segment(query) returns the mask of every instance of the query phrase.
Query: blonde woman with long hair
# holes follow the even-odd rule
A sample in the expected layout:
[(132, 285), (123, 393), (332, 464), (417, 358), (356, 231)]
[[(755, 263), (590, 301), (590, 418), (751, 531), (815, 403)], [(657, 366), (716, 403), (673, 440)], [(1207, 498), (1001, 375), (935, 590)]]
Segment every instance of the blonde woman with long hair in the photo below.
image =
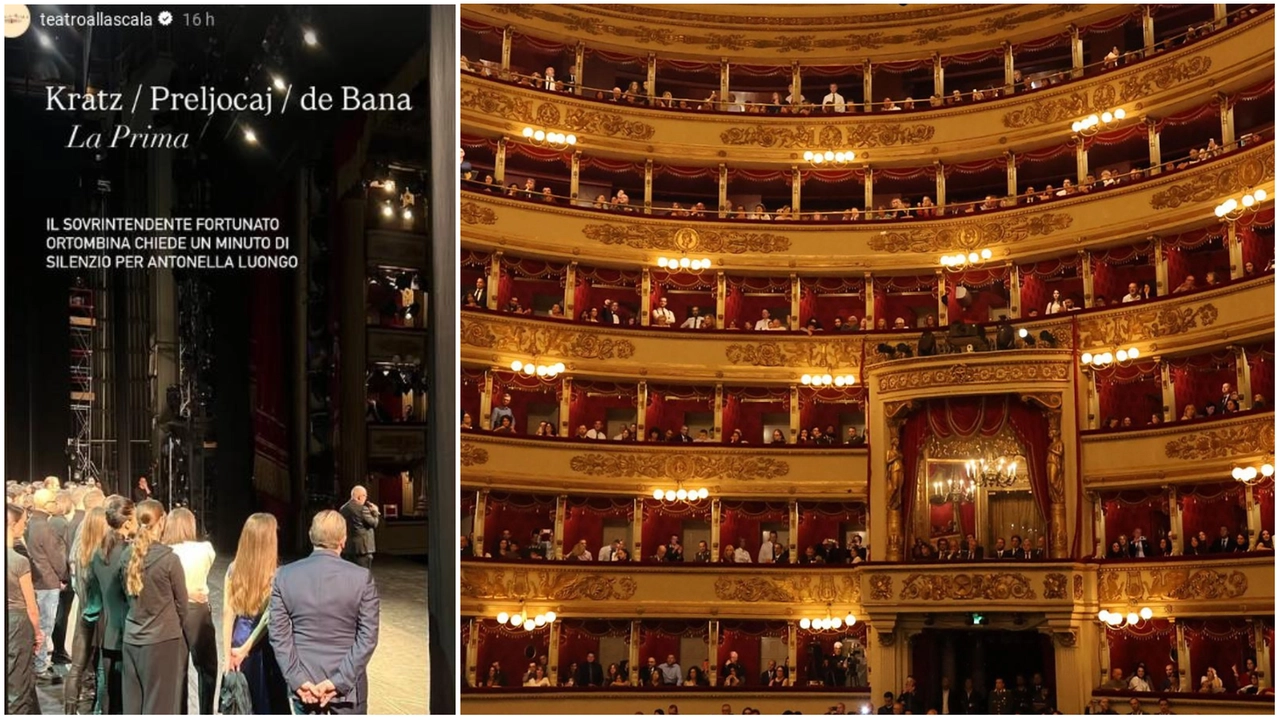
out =
[(212, 715), (214, 710), (214, 696), (218, 667), (218, 647), (209, 602), (208, 574), (216, 558), (216, 552), (210, 542), (199, 540), (196, 517), (189, 509), (181, 507), (173, 510), (166, 520), (163, 542), (171, 547), (182, 563), (189, 601), (183, 630), (189, 649), (188, 677), (186, 690), (188, 714)]
[(154, 500), (145, 500), (134, 507), (138, 530), (124, 566), (124, 584), (129, 603), (123, 638), (124, 666), (122, 676), (123, 710), (126, 715), (184, 714), (183, 698), (186, 685), (187, 649), (183, 630), (188, 606), (188, 596), (184, 572), (180, 558), (162, 540), (167, 516), (162, 504)]
[(245, 675), (252, 700), (254, 714), (289, 714), (290, 708), (286, 684), (275, 658), (267, 633), (269, 618), (268, 610), (273, 580), (278, 566), (277, 547), (277, 520), (270, 513), (255, 513), (246, 519), (239, 540), (236, 555), (226, 574), (222, 610), (222, 639), (227, 671), (239, 671)]
[(90, 583), (92, 559), (110, 530), (104, 508), (98, 507), (87, 511), (80, 525), (70, 556), (74, 591), (79, 603), (80, 611), (76, 622), (71, 649), (72, 663), (65, 679), (64, 698), (64, 710), (66, 714), (92, 714), (95, 702), (98, 655), (95, 651), (98, 624), (103, 611), (103, 601), (100, 589)]

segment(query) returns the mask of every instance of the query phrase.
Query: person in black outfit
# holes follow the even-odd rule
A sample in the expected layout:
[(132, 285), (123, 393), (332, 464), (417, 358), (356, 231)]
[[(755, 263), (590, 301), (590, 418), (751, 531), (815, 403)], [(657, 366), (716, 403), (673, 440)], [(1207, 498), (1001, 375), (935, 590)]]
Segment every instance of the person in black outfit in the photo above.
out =
[(574, 681), (578, 687), (602, 687), (604, 684), (604, 674), (601, 665), (596, 658), (595, 652), (588, 652), (586, 661), (578, 665), (577, 676)]
[(878, 709), (876, 714), (893, 715), (894, 713), (894, 694), (891, 692), (885, 692), (883, 698), (885, 703)]
[(747, 676), (745, 668), (739, 661), (739, 654), (735, 651), (731, 651), (729, 659), (725, 663), (719, 677), (722, 681), (730, 676), (731, 671), (736, 670), (737, 676), (745, 684)]
[(136, 506), (137, 535), (124, 561), (124, 579), (129, 608), (125, 621), (123, 643), (122, 696), (125, 714), (183, 714), (188, 650), (183, 631), (188, 603), (184, 572), (180, 560), (170, 547), (160, 542), (166, 519), (164, 508), (158, 501), (146, 500)]
[(6, 630), (7, 652), (5, 713), (9, 715), (40, 714), (34, 670), (34, 649), (44, 642), (39, 633), (39, 621), (34, 594), (30, 561), (14, 549), (15, 541), (23, 535), (27, 521), (26, 511), (19, 505), (6, 503)]
[(468, 294), (475, 303), (477, 307), (487, 309), (487, 293), (486, 280), (483, 276), (476, 280), (475, 288)]
[(347, 543), (343, 551), (343, 557), (367, 569), (371, 569), (372, 562), (376, 547), (374, 531), (380, 522), (380, 512), (375, 504), (368, 502), (368, 493), (364, 487), (357, 485), (352, 489), (349, 501), (340, 508), (340, 513), (347, 523)]
[(90, 565), (87, 592), (90, 596), (99, 595), (102, 599), (102, 613), (99, 620), (100, 654), (97, 690), (98, 704), (104, 714), (118, 715), (123, 713), (122, 687), (123, 643), (128, 606), (123, 580), (123, 568), (129, 541), (136, 527), (133, 502), (125, 496), (113, 495), (106, 501), (106, 518), (110, 530), (94, 554)]
[(32, 577), (39, 613), (40, 632), (45, 638), (44, 645), (36, 650), (35, 663), (37, 680), (44, 682), (60, 682), (59, 676), (53, 672), (50, 652), (57, 611), (59, 595), (70, 582), (68, 562), (68, 549), (65, 542), (65, 520), (51, 514), (56, 507), (54, 491), (42, 488), (34, 494), (27, 529), (26, 546), (29, 553)]
[[(53, 634), (53, 663), (67, 665), (71, 663), (71, 655), (67, 649), (66, 638), (72, 604), (75, 598), (75, 591), (70, 582), (60, 593)], [(56, 500), (57, 510), (63, 522), (64, 540), (70, 554), (76, 532), (84, 517), (84, 508), (76, 509), (75, 494), (66, 490), (59, 492)], [(77, 489), (77, 493), (83, 498), (83, 489)]]
[(1233, 542), (1228, 530), (1227, 526), (1220, 526), (1220, 537), (1214, 541), (1211, 552), (1216, 553), (1222, 553), (1231, 552), (1233, 548)]
[(903, 692), (898, 696), (898, 701), (902, 703), (904, 710), (912, 714), (921, 715), (925, 713), (925, 711), (923, 699), (916, 688), (915, 680), (913, 676), (909, 676), (905, 679)]
[(153, 493), (146, 476), (140, 476), (133, 490), (133, 501), (135, 504), (151, 498)]
[(985, 700), (981, 693), (974, 688), (974, 683), (972, 679), (966, 679), (964, 683), (964, 687), (960, 694), (960, 698), (953, 712), (960, 714), (985, 714), (987, 707)]

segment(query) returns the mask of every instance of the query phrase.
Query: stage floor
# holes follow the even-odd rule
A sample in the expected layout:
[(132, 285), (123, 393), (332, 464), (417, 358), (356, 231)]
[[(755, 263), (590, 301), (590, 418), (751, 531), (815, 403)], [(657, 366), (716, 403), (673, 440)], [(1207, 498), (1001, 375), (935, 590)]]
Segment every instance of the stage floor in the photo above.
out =
[[(370, 714), (426, 714), (428, 706), (428, 625), (425, 560), (411, 560), (380, 556), (375, 560), (373, 570), (379, 590), (381, 609), (378, 645), (369, 667)], [(211, 600), (215, 627), (219, 634), (219, 648), (221, 644), (220, 616), (223, 579), (231, 557), (230, 553), (219, 558), (210, 574)], [(63, 685), (39, 685), (38, 690), (42, 713), (63, 715)], [(66, 673), (66, 666), (57, 666), (60, 672)]]

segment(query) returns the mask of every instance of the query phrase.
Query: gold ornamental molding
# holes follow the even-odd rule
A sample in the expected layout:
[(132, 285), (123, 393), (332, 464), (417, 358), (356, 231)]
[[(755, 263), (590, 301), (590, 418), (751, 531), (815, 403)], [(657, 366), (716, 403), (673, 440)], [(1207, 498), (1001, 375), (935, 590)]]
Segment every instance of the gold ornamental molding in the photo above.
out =
[(489, 454), (487, 450), (470, 443), (463, 443), (461, 447), (460, 458), (462, 466), (469, 467), (486, 464), (489, 459)]
[(1153, 209), (1160, 210), (1174, 209), (1188, 203), (1199, 203), (1219, 200), (1224, 197), (1255, 189), (1259, 185), (1275, 179), (1274, 155), (1251, 154), (1238, 162), (1215, 171), (1196, 175), (1185, 182), (1172, 184), (1151, 196), (1150, 204)]
[(1213, 61), (1205, 55), (1187, 58), (1170, 58), (1151, 67), (1133, 69), (1102, 85), (1063, 94), (1050, 94), (1026, 106), (1012, 110), (1003, 116), (1003, 126), (1014, 129), (1037, 125), (1060, 123), (1133, 102), (1207, 74)]
[(474, 202), (465, 202), (461, 204), (460, 212), (460, 216), (464, 224), (471, 225), (492, 225), (497, 223), (498, 217), (496, 212), (491, 208), (482, 206)]
[(1270, 454), (1275, 452), (1275, 438), (1274, 417), (1267, 416), (1244, 423), (1197, 431), (1183, 435), (1166, 443), (1165, 452), (1167, 458), (1182, 460), (1205, 460), (1254, 455)]
[(998, 383), (1022, 383), (1044, 381), (1066, 381), (1069, 377), (1069, 368), (1067, 362), (1027, 360), (1017, 364), (977, 365), (960, 363), (944, 368), (907, 369), (882, 373), (878, 379), (878, 389), (881, 393), (912, 389), (953, 388), (960, 385)]
[(862, 367), (863, 342), (861, 338), (852, 340), (791, 341), (748, 343), (734, 343), (725, 347), (725, 357), (732, 365), (749, 365), (759, 367), (815, 367), (824, 368), (847, 367)]
[(871, 595), (871, 600), (889, 600), (892, 596), (892, 576), (885, 574), (875, 574), (870, 577)]
[(473, 87), (464, 84), (460, 93), (461, 107), (489, 115), (503, 118), (518, 123), (532, 124), (536, 122), (533, 101), (527, 98), (500, 91), (495, 88)]
[(576, 132), (593, 134), (603, 136), (624, 138), (630, 140), (642, 141), (652, 139), (656, 129), (651, 125), (637, 120), (629, 120), (618, 114), (580, 108), (566, 108), (563, 123), (542, 123), (555, 127), (559, 126)]
[(1104, 345), (1116, 345), (1184, 334), (1192, 330), (1208, 328), (1218, 320), (1220, 310), (1212, 303), (1205, 303), (1197, 307), (1190, 305), (1167, 307), (1133, 309), (1119, 313), (1087, 317), (1079, 323), (1078, 330), (1081, 347), (1088, 348)]
[(572, 358), (603, 360), (626, 359), (634, 355), (636, 346), (630, 341), (556, 326), (549, 323), (526, 324), (517, 325), (498, 321), (492, 322), (470, 318), (463, 318), (461, 326), (462, 344), (491, 350), (537, 356), (545, 355)]
[(990, 48), (1003, 39), (1024, 40), (1055, 34), (1067, 23), (1083, 24), (1115, 16), (1122, 9), (1112, 6), (1090, 6), (1081, 4), (1009, 6), (993, 5), (957, 5), (923, 6), (885, 12), (879, 6), (867, 6), (867, 12), (850, 12), (847, 5), (843, 14), (819, 14), (797, 5), (792, 13), (781, 12), (782, 6), (741, 6), (742, 13), (706, 12), (679, 5), (492, 5), (469, 6), (466, 14), (497, 24), (512, 23), (530, 34), (565, 39), (582, 39), (591, 47), (608, 47), (643, 52), (666, 50), (663, 56), (709, 58), (731, 52), (739, 62), (751, 62), (753, 58), (778, 60), (798, 54), (823, 58), (844, 58), (845, 53), (875, 51), (872, 59), (912, 57), (928, 48), (945, 45), (951, 53)]
[(1240, 570), (1222, 571), (1214, 569), (1172, 568), (1153, 567), (1149, 570), (1103, 570), (1099, 572), (1099, 600), (1104, 603), (1159, 601), (1208, 601), (1241, 598), (1249, 589), (1248, 577)]
[(982, 222), (971, 222), (899, 231), (884, 231), (869, 241), (870, 249), (878, 252), (901, 253), (932, 253), (958, 249), (968, 250), (994, 245), (1008, 244), (1035, 237), (1042, 237), (1071, 228), (1073, 217), (1068, 213), (1043, 213), (1032, 216), (1026, 215)]
[(637, 586), (631, 577), (548, 570), (494, 570), (463, 564), (460, 593), (467, 598), (495, 600), (573, 601), (580, 600), (600, 601), (615, 600), (629, 600), (635, 595)]
[(724, 145), (768, 148), (807, 149), (815, 147), (833, 147), (850, 146), (864, 148), (915, 145), (926, 143), (933, 139), (936, 130), (934, 126), (925, 124), (881, 123), (868, 123), (842, 128), (833, 124), (819, 127), (799, 125), (781, 127), (763, 124), (728, 128), (719, 136)]
[(1028, 600), (1035, 599), (1036, 595), (1028, 578), (1020, 573), (965, 573), (929, 574), (913, 573), (905, 579), (899, 595), (899, 600), (919, 600), (934, 601), (957, 600)]
[(856, 577), (844, 574), (838, 578), (826, 573), (821, 573), (816, 576), (806, 575), (777, 578), (756, 575), (748, 577), (722, 576), (716, 579), (714, 588), (716, 599), (728, 602), (758, 603), (763, 602), (821, 604), (861, 604), (861, 593)]
[(642, 250), (661, 250), (674, 252), (732, 254), (758, 253), (763, 254), (786, 252), (791, 248), (791, 240), (784, 236), (768, 233), (734, 230), (706, 229), (698, 230), (688, 227), (676, 228), (653, 224), (625, 224), (604, 223), (587, 225), (582, 228), (583, 237), (600, 243), (613, 246), (620, 245)]
[(682, 481), (717, 479), (744, 481), (765, 480), (785, 477), (790, 471), (789, 463), (774, 458), (745, 455), (712, 456), (688, 453), (672, 454), (608, 454), (589, 453), (572, 457), (569, 466), (574, 472), (596, 477), (667, 479)]
[(1044, 598), (1047, 600), (1062, 599), (1066, 599), (1067, 595), (1067, 575), (1060, 573), (1050, 573), (1044, 577)]
[(1082, 574), (1077, 573), (1073, 575), (1073, 600), (1076, 602), (1082, 602), (1084, 598), (1084, 578)]

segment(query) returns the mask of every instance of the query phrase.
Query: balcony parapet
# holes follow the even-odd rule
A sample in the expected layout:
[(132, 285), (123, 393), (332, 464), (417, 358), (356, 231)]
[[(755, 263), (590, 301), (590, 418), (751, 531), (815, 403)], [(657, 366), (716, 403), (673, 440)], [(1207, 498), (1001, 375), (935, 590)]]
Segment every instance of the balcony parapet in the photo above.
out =
[(1275, 419), (1273, 411), (1247, 413), (1215, 419), (1168, 424), (1145, 429), (1108, 433), (1086, 433), (1081, 436), (1082, 481), (1088, 489), (1113, 489), (1201, 481), (1209, 478), (1230, 479), (1232, 467), (1258, 461), (1275, 453)]

